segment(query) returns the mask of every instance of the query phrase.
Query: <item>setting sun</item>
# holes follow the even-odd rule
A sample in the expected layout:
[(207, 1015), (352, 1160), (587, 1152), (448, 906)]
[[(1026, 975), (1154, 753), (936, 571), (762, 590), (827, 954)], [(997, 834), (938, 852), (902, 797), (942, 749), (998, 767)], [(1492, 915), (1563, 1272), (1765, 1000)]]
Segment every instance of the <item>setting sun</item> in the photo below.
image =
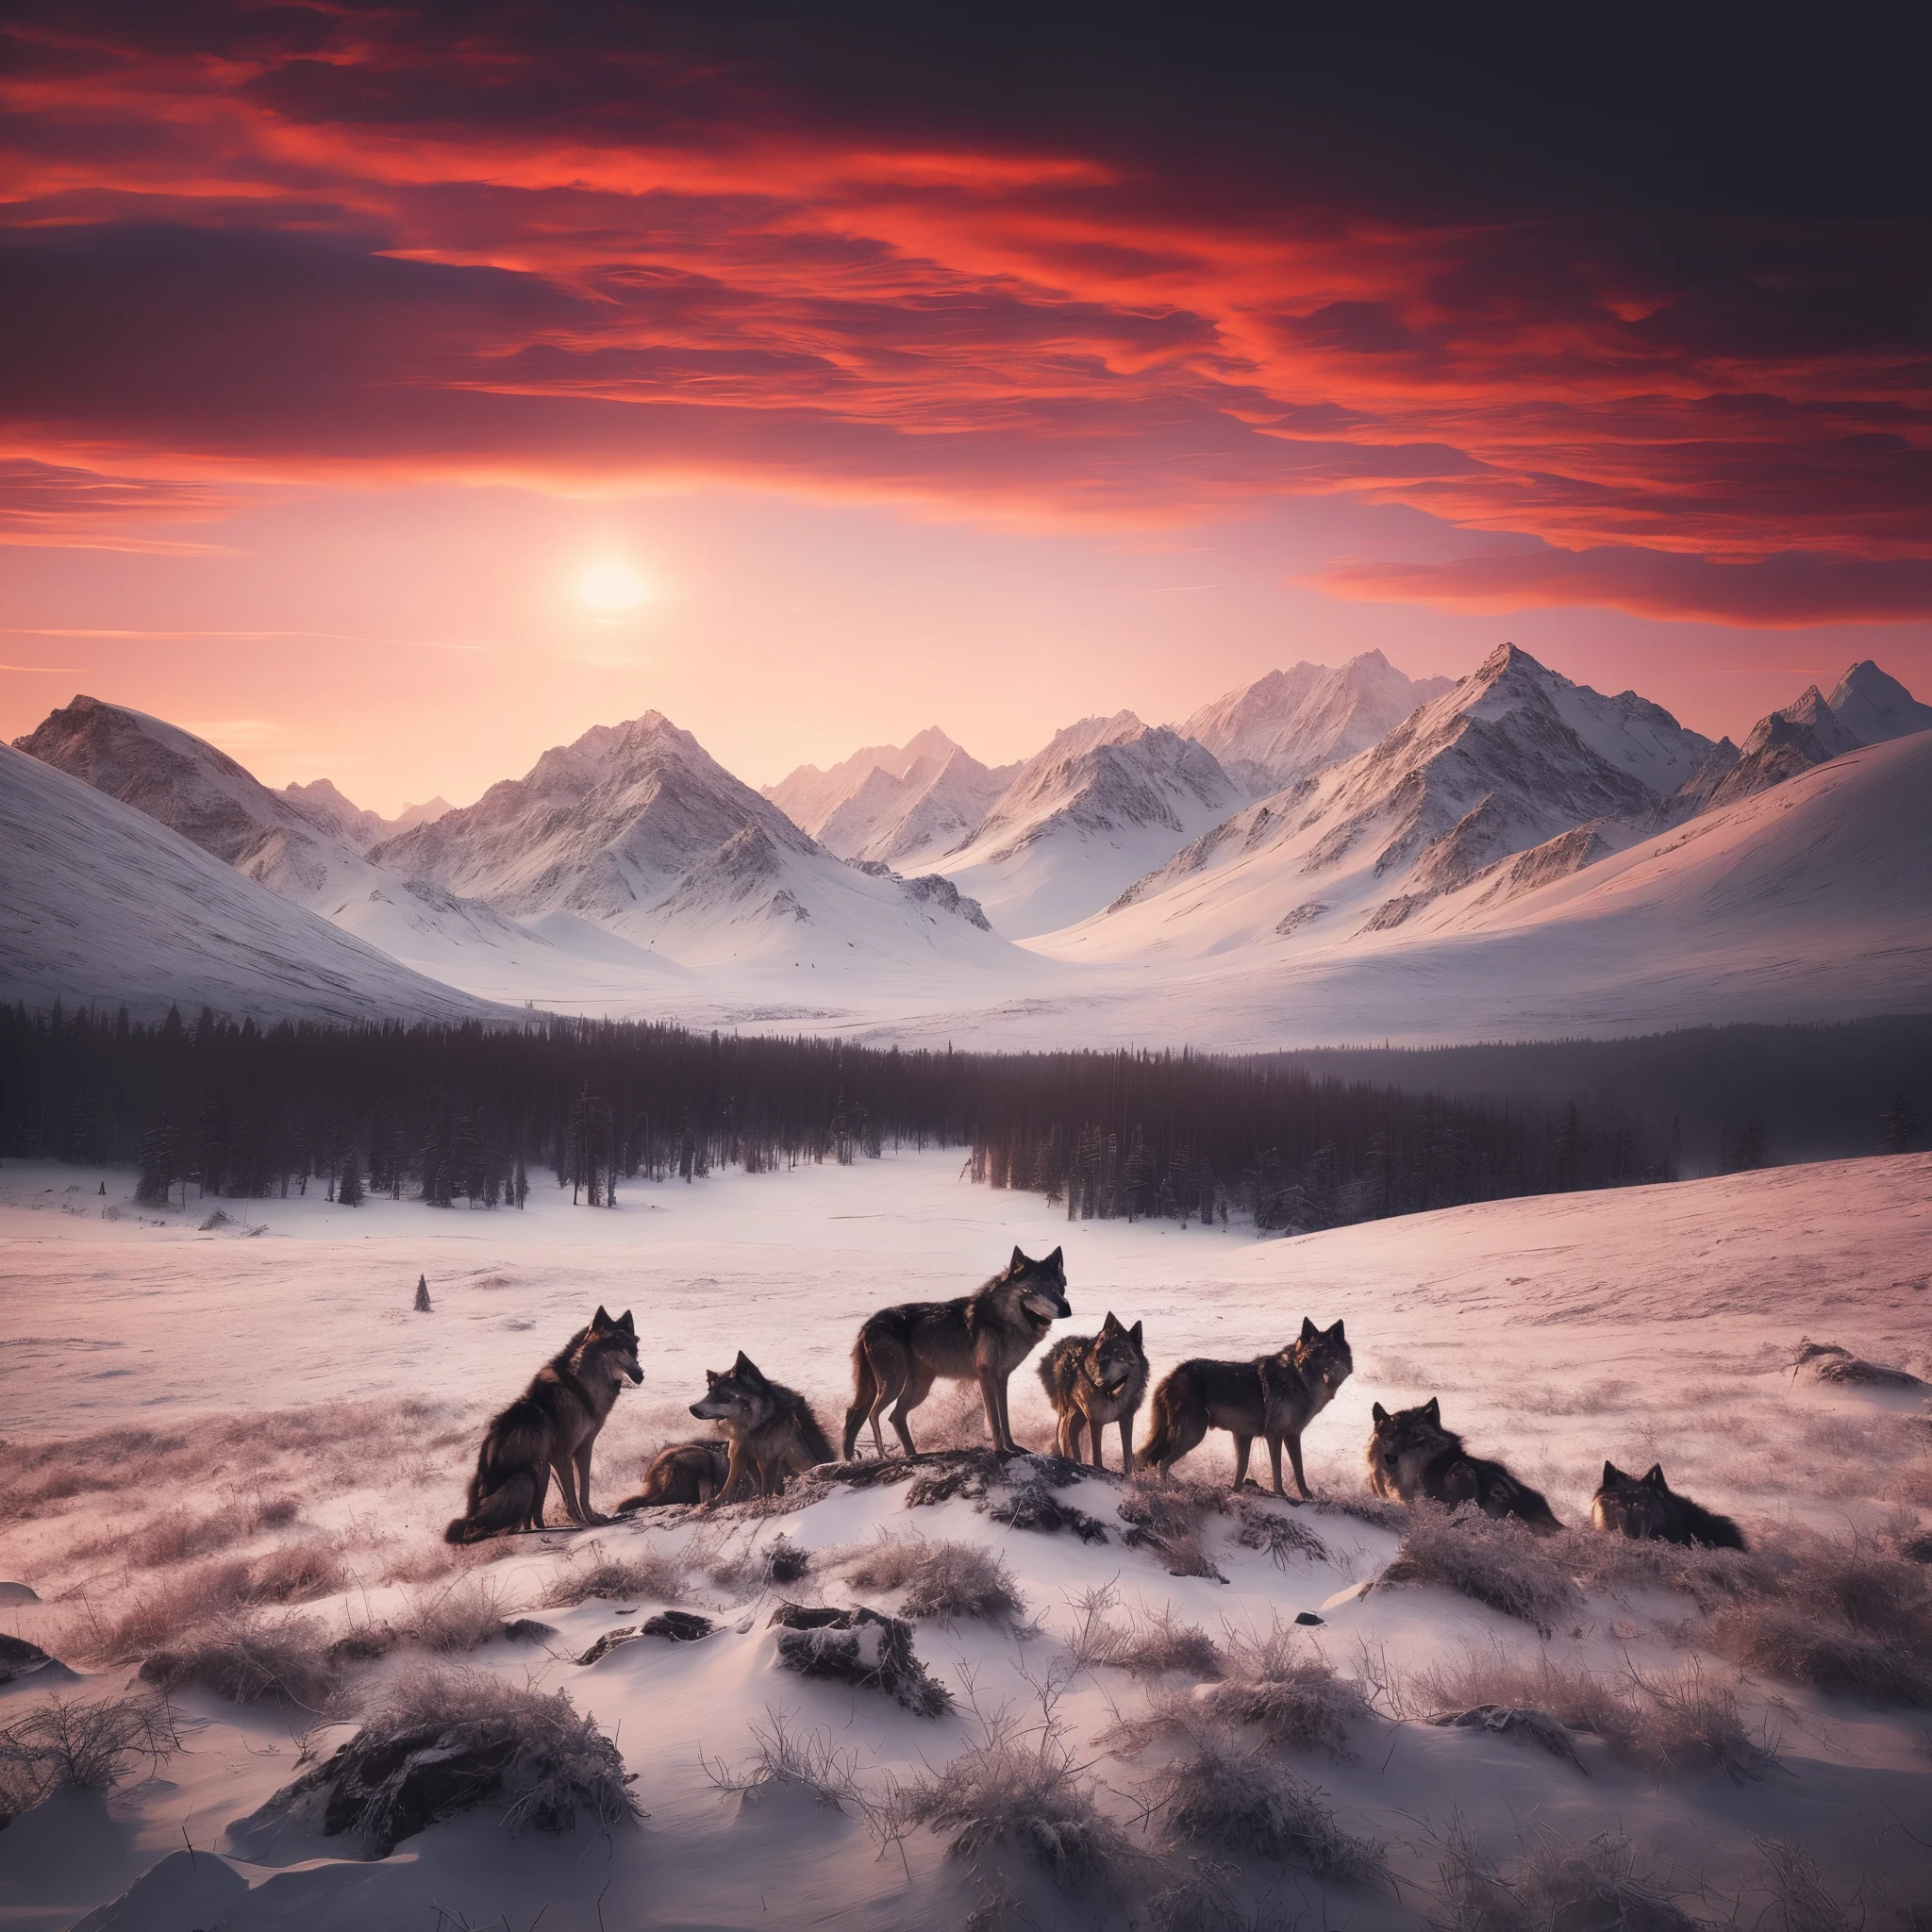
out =
[(651, 599), (651, 588), (623, 558), (608, 558), (590, 565), (576, 579), (575, 593), (579, 601), (599, 613), (617, 613), (628, 610)]

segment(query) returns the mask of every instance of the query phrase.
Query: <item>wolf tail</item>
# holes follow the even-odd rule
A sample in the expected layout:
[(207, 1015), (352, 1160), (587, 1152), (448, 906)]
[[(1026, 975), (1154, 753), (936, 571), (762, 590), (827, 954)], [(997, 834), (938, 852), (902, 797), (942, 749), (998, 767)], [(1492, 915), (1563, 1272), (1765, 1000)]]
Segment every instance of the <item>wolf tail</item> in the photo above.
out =
[(1554, 1513), (1546, 1499), (1540, 1491), (1519, 1481), (1515, 1485), (1509, 1511), (1540, 1535), (1559, 1532), (1563, 1526)]
[(877, 1396), (877, 1381), (867, 1346), (865, 1332), (862, 1328), (853, 1349), (855, 1397), (845, 1415), (842, 1443), (843, 1458), (849, 1461), (853, 1457), (859, 1431), (870, 1413)]
[(484, 1491), (480, 1478), (473, 1483), (467, 1514), (452, 1521), (445, 1529), (445, 1541), (458, 1545), (473, 1543), (525, 1524), (534, 1513), (537, 1500), (535, 1479), (530, 1471), (520, 1469), (508, 1472), (493, 1489)]
[(1172, 1456), (1175, 1432), (1170, 1386), (1171, 1374), (1157, 1385), (1150, 1402), (1150, 1421), (1149, 1433), (1136, 1453), (1135, 1462), (1141, 1469), (1157, 1469)]

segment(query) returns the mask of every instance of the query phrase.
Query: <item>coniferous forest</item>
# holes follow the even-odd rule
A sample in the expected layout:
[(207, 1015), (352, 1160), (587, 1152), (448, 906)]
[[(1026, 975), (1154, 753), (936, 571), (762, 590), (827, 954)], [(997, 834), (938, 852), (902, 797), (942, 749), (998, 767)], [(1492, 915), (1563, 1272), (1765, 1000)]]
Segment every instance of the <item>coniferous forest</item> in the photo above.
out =
[(866, 1048), (832, 1040), (693, 1034), (672, 1025), (555, 1019), (527, 1028), (258, 1025), (203, 1015), (146, 1026), (90, 1010), (37, 1014), (0, 1007), (0, 1157), (138, 1166), (142, 1198), (266, 1197), (319, 1191), (352, 1205), (372, 1192), (440, 1206), (523, 1207), (533, 1186), (565, 1187), (580, 1207), (611, 1207), (632, 1184), (878, 1156), (890, 1148), (955, 1148), (974, 1181), (1041, 1193), (1072, 1218), (1252, 1219), (1264, 1229), (1315, 1228), (1504, 1196), (1646, 1182), (1824, 1155), (1908, 1151), (1931, 1106), (1932, 1021), (1874, 1022), (1843, 1028), (1721, 1028), (1635, 1041), (1463, 1050), (1476, 1060), (1385, 1051), (1243, 1058), (1120, 1052), (1008, 1055)]

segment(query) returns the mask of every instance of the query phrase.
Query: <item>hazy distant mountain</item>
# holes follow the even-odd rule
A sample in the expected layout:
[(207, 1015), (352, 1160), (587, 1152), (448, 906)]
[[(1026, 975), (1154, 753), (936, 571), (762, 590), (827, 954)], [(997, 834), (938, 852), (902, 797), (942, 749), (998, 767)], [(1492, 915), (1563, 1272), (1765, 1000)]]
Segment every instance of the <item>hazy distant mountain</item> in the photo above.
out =
[(1869, 659), (1850, 666), (1827, 699), (1814, 683), (1790, 704), (1763, 717), (1744, 741), (1737, 765), (1712, 792), (1709, 804), (1718, 808), (1773, 787), (1857, 747), (1932, 729), (1932, 708), (1915, 700), (1910, 692)]
[(147, 814), (237, 871), (397, 958), (440, 974), (483, 951), (503, 954), (508, 963), (538, 964), (550, 944), (481, 903), (405, 879), (373, 862), (336, 833), (337, 806), (356, 810), (326, 780), (292, 794), (265, 788), (235, 759), (188, 731), (144, 713), (81, 695), (14, 743), (16, 748)]
[(1176, 728), (1211, 751), (1226, 772), (1255, 798), (1264, 797), (1306, 775), (1327, 768), (1375, 743), (1423, 704), (1450, 691), (1453, 680), (1441, 677), (1411, 679), (1390, 665), (1381, 651), (1370, 651), (1335, 669), (1305, 662), (1277, 670), (1201, 708)]
[(1208, 750), (1167, 726), (1147, 726), (1129, 710), (1108, 718), (1091, 717), (1062, 730), (1019, 771), (965, 845), (946, 856), (938, 868), (982, 903), (995, 928), (1015, 939), (1041, 934), (1083, 918), (1238, 805), (1241, 794)]
[[(1065, 957), (1127, 957), (1151, 948), (1206, 954), (1241, 943), (1328, 944), (1341, 934), (1391, 929), (1432, 900), (1464, 886), (1499, 861), (1593, 822), (1638, 822), (1690, 777), (1711, 750), (1711, 742), (1631, 691), (1609, 698), (1568, 680), (1507, 643), (1449, 691), (1420, 708), (1372, 749), (1232, 815), (1123, 894), (1107, 912), (1052, 949)], [(1569, 856), (1582, 864), (1595, 849), (1586, 841)]]
[(475, 806), (450, 811), (375, 848), (373, 858), (398, 873), (475, 897), (524, 920), (571, 914), (687, 962), (724, 962), (841, 973), (863, 966), (994, 963), (1005, 951), (975, 906), (942, 882), (902, 879), (886, 868), (857, 870), (823, 848), (773, 803), (722, 768), (690, 734), (652, 712), (618, 725), (594, 727), (570, 745), (547, 750), (525, 777), (493, 785)]
[(970, 841), (1020, 769), (1017, 764), (990, 769), (957, 747), (941, 761), (924, 756), (899, 779), (879, 768), (828, 820), (820, 836), (829, 848), (850, 858), (881, 861), (905, 870), (929, 869)]
[(452, 808), (441, 795), (422, 804), (407, 805), (394, 819), (386, 819), (373, 810), (358, 808), (326, 778), (301, 784), (292, 782), (284, 787), (281, 796), (358, 853), (365, 853), (384, 840), (421, 824), (432, 821)]
[[(857, 794), (874, 772), (883, 772), (891, 779), (901, 779), (922, 759), (930, 759), (936, 771), (958, 747), (937, 725), (922, 731), (903, 746), (865, 746), (826, 770), (802, 764), (776, 784), (763, 789), (763, 795), (813, 838), (821, 838), (831, 816)], [(854, 856), (833, 845), (843, 856)]]
[(147, 814), (31, 756), (0, 746), (0, 997), (43, 1008), (56, 1000), (114, 1008), (125, 1004), (135, 1018), (156, 1021), (177, 1004), (191, 1024), (204, 1003), (228, 1017), (332, 1021), (512, 1019), (513, 1014), (418, 973), (253, 881)]

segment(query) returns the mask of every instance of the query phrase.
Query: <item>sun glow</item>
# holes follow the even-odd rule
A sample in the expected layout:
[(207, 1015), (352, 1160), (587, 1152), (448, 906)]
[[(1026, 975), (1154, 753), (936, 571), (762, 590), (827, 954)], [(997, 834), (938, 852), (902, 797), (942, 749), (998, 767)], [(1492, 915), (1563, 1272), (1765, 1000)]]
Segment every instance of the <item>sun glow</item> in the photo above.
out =
[(608, 558), (589, 565), (576, 579), (575, 593), (580, 602), (601, 614), (618, 614), (631, 609), (650, 599), (652, 592), (646, 582), (623, 558)]

